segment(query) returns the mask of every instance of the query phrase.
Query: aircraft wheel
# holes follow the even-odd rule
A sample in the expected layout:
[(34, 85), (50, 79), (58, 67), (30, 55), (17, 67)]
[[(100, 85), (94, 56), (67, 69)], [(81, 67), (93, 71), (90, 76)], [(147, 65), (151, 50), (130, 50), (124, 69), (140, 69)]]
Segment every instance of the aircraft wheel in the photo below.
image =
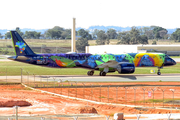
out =
[(99, 76), (102, 76), (102, 70), (99, 74)]
[(157, 75), (161, 75), (161, 72), (157, 72)]
[(92, 76), (94, 73), (94, 71), (88, 71), (87, 74), (88, 76)]
[(101, 75), (102, 76), (106, 76), (106, 72), (102, 72)]
[(92, 76), (94, 73), (94, 71), (89, 71), (90, 76)]
[(90, 71), (89, 72), (88, 70), (87, 75), (90, 76)]

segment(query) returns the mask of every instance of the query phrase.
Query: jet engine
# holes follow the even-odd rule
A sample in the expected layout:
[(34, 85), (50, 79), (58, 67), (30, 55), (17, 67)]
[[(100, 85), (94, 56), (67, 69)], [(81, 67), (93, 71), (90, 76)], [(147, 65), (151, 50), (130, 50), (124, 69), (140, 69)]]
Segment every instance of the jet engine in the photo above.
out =
[(135, 71), (135, 65), (131, 63), (122, 63), (118, 64), (117, 68), (116, 68), (119, 74), (123, 74), (134, 73)]

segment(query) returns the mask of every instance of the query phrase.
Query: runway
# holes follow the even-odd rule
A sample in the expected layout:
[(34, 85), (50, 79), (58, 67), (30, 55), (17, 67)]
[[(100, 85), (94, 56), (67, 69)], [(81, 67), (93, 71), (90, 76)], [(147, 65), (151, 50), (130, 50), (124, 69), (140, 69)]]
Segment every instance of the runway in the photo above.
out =
[(99, 76), (86, 76), (82, 75), (74, 76), (76, 75), (66, 76), (68, 75), (64, 76), (51, 76), (49, 80), (55, 80), (52, 78), (54, 77), (56, 81), (60, 81), (61, 78), (64, 81), (68, 80), (69, 81), (86, 82), (141, 82), (158, 81), (177, 81), (175, 82), (179, 81), (180, 83), (180, 74), (165, 74), (158, 76), (160, 75), (152, 74), (154, 75), (148, 74), (144, 75), (142, 74), (140, 75), (136, 74), (133, 74), (129, 75), (115, 75)]

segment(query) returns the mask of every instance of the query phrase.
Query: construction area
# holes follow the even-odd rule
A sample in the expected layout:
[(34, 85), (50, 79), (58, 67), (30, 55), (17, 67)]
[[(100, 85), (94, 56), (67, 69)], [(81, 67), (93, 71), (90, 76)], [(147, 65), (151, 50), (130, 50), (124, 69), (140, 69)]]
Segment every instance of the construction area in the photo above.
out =
[[(123, 113), (123, 119), (129, 120), (136, 119), (154, 119), (163, 118), (176, 118), (180, 117), (177, 113), (180, 113), (180, 82), (113, 82), (80, 82), (70, 81), (63, 79), (58, 79), (58, 77), (50, 76), (43, 76), (22, 74), (22, 76), (6, 76), (0, 77), (1, 84), (0, 87), (0, 96), (1, 100), (0, 117), (3, 120), (11, 119), (15, 119), (17, 113), (19, 120), (29, 120), (33, 119), (40, 120), (94, 120), (114, 120), (114, 113)], [(18, 108), (14, 107), (18, 105)]]

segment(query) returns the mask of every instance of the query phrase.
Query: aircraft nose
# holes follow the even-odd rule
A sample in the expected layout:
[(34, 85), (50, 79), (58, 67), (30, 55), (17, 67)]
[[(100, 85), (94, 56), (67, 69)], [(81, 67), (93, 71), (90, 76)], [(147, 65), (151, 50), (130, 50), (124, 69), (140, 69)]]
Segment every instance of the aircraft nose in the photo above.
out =
[(176, 61), (172, 59), (173, 65), (176, 65)]
[(166, 58), (164, 62), (164, 66), (167, 66), (176, 65), (176, 63), (173, 59), (169, 58)]

